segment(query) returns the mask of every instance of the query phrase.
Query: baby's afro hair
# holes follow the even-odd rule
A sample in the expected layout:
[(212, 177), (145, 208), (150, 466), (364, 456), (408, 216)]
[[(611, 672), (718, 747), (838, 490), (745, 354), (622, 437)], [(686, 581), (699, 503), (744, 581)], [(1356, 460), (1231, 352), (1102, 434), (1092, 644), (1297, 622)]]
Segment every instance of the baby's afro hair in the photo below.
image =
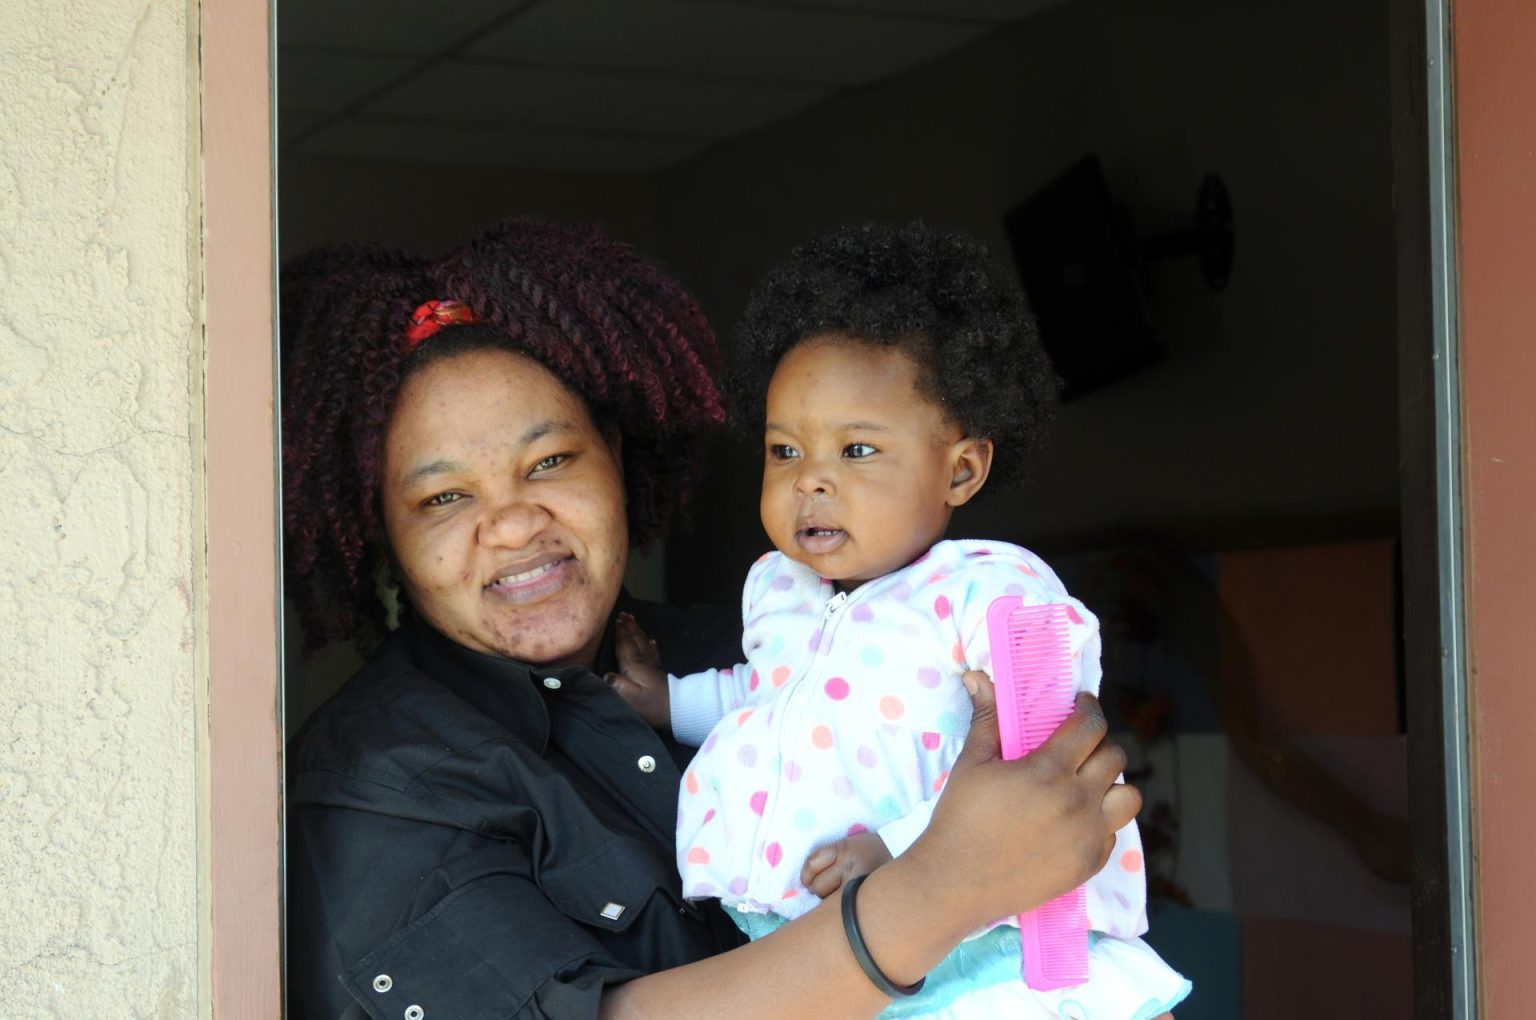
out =
[(771, 271), (753, 291), (739, 328), (732, 376), (733, 420), (746, 434), (759, 434), (764, 421), (767, 387), (779, 362), (792, 348), (812, 338), (833, 334), (873, 345), (899, 348), (917, 360), (919, 392), (936, 403), (968, 436), (991, 439), (994, 451), (988, 487), (1003, 488), (1021, 483), (1048, 434), (1059, 384), (1018, 286), (999, 272), (982, 243), (962, 234), (914, 223), (899, 227), (877, 224), (844, 228), (819, 237), (793, 251), (788, 261)]

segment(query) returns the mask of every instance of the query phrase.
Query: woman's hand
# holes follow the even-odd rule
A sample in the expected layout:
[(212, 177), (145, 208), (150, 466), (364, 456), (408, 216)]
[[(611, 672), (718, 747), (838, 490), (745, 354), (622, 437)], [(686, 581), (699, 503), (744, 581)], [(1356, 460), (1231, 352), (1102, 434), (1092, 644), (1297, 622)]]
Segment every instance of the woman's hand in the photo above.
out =
[(608, 684), (656, 730), (670, 729), (670, 696), (667, 673), (662, 667), (656, 642), (648, 637), (631, 614), (620, 612), (615, 625), (615, 651), (621, 672), (607, 674)]
[(1142, 803), (1135, 787), (1114, 782), (1126, 765), (1125, 753), (1107, 740), (1107, 725), (1097, 699), (1080, 694), (1073, 712), (1054, 735), (1035, 752), (1013, 763), (1001, 760), (994, 688), (986, 673), (970, 672), (963, 677), (975, 709), (970, 731), (927, 830), (906, 855), (951, 902), (961, 904), (972, 928), (1009, 914), (1025, 912), (1083, 883), (1105, 865), (1114, 844), (1114, 833), (1134, 818)]

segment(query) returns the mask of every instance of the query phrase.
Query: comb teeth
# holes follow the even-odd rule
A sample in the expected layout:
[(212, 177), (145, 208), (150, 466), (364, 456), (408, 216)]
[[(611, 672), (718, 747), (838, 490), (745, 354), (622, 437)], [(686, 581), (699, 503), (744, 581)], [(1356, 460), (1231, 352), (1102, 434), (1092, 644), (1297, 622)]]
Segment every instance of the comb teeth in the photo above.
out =
[(1004, 759), (1013, 760), (1038, 748), (1072, 712), (1075, 690), (1068, 607), (1061, 604), (1024, 606), (1019, 596), (996, 599), (989, 608), (988, 622)]
[[(1024, 949), (1024, 966), (1028, 985), (1038, 991), (1080, 985), (1089, 978), (1087, 946), (1086, 896), (1084, 888), (1079, 887), (1020, 917)], [(1023, 930), (1027, 919), (1033, 919), (1033, 933)]]
[[(1037, 749), (1071, 714), (1075, 696), (1075, 679), (1070, 642), (1069, 608), (1062, 604), (1024, 606), (1019, 596), (997, 598), (988, 609), (988, 625), (1003, 758), (1013, 760)], [(1088, 978), (1086, 895), (1082, 886), (1019, 917), (1026, 984), (1039, 991), (1083, 984)]]

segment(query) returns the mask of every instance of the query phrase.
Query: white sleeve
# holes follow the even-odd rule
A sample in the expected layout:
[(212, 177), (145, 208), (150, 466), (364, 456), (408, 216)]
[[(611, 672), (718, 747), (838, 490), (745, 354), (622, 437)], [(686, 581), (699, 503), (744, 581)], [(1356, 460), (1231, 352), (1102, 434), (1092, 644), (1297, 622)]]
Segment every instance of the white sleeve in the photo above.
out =
[[(751, 670), (750, 664), (740, 664), (731, 667), (712, 669), (680, 677), (668, 675), (672, 734), (679, 743), (696, 747), (702, 745), (711, 729), (729, 712), (745, 706), (752, 696), (749, 685)], [(759, 558), (750, 570), (743, 586), (742, 603), (742, 621), (751, 621), (753, 604), (768, 588), (777, 560), (770, 554)], [(744, 647), (749, 636), (744, 633)]]
[(746, 677), (750, 669), (744, 665), (719, 669), (712, 669), (681, 677), (669, 676), (670, 713), (673, 737), (680, 743), (696, 747), (702, 744), (710, 731), (726, 714), (744, 704), (748, 694)]

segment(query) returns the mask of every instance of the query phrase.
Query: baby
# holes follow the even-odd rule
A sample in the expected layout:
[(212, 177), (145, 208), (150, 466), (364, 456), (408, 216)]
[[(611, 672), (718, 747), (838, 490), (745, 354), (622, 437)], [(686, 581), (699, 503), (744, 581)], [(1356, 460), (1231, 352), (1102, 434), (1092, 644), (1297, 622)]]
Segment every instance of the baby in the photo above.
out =
[[(762, 282), (749, 305), (739, 339), (738, 413), (765, 429), (761, 519), (775, 549), (752, 566), (743, 590), (744, 664), (684, 677), (666, 676), (654, 648), (629, 617), (620, 618), (614, 685), (649, 721), (699, 749), (679, 795), (678, 864), (687, 898), (718, 897), (749, 937), (760, 937), (907, 848), (925, 828), (968, 730), (972, 705), (960, 677), (968, 669), (991, 670), (985, 611), (1001, 595), (1022, 595), (1026, 604), (1061, 603), (1068, 607), (1077, 688), (1097, 693), (1100, 676), (1098, 623), (1035, 554), (1004, 542), (943, 540), (952, 513), (983, 489), (1017, 482), (1048, 428), (1055, 381), (1020, 295), (1000, 277), (980, 245), (964, 237), (916, 226), (847, 229), (811, 242)], [(932, 974), (920, 995), (895, 1002), (883, 1015), (1082, 1017), (1145, 1020), (1171, 1009), (1191, 987), (1137, 937), (1147, 929), (1140, 839), (1133, 823), (1120, 832), (1109, 864), (1087, 884), (1091, 980), (1079, 987), (1037, 993), (1021, 981), (1019, 934), (1012, 918), (966, 941)]]

